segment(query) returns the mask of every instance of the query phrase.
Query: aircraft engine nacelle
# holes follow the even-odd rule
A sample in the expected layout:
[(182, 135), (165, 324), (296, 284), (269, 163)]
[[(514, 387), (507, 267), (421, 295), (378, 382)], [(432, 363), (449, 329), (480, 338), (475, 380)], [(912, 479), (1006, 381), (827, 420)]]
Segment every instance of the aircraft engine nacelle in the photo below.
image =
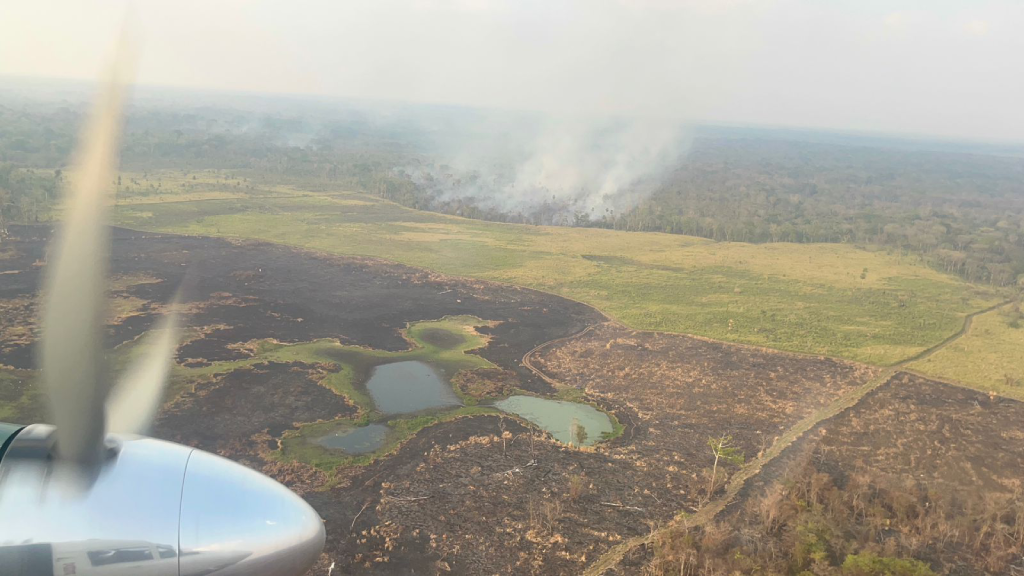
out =
[(54, 458), (54, 428), (36, 423), (19, 431), (0, 458), (0, 573), (5, 576), (128, 575), (155, 576), (287, 576), (304, 574), (316, 561), (325, 543), (323, 520), (305, 501), (272, 479), (227, 459), (193, 448), (141, 436), (107, 435), (103, 463), (89, 479), (66, 473), (60, 460)]

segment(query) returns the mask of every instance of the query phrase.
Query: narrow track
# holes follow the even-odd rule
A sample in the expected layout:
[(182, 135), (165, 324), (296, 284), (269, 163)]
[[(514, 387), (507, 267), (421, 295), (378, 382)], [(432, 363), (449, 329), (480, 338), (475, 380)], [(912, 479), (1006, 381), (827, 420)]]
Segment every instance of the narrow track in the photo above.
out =
[(927, 358), (949, 345), (968, 333), (976, 316), (990, 312), (1007, 305), (1011, 304), (1014, 300), (1008, 299), (984, 309), (968, 314), (965, 318), (964, 323), (960, 330), (936, 345), (900, 362), (894, 365), (894, 367), (902, 367), (914, 362)]
[(598, 326), (602, 325), (602, 323), (595, 323), (571, 335), (542, 343), (529, 350), (522, 358), (521, 364), (543, 380), (557, 389), (566, 385), (546, 375), (539, 369), (534, 366), (531, 359), (536, 352), (543, 348), (580, 337), (587, 333)]

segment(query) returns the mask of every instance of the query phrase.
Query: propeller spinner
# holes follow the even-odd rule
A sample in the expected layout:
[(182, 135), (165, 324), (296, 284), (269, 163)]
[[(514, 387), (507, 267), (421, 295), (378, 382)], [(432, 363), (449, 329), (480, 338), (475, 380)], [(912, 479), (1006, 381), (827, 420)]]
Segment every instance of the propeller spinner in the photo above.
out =
[(149, 335), (148, 350), (131, 365), (116, 386), (109, 386), (102, 344), (107, 269), (110, 247), (106, 216), (118, 142), (124, 66), (117, 66), (80, 140), (75, 181), (68, 192), (66, 217), (53, 243), (44, 291), (41, 352), (42, 378), (49, 397), (53, 425), (35, 424), (21, 429), (0, 446), (0, 574), (18, 576), (143, 574), (157, 576), (194, 576), (205, 575), (290, 576), (305, 573), (318, 558), (326, 537), (322, 520), (305, 501), (274, 480), (241, 465), (197, 449), (144, 437), (159, 407), (177, 343), (176, 314), (171, 310)]

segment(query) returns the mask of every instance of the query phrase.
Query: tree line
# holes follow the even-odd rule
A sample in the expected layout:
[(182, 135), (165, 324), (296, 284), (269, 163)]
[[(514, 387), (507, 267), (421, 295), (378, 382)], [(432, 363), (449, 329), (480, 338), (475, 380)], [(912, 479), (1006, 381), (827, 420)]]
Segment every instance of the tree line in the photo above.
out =
[(1008, 285), (1017, 282), (1024, 272), (1024, 158), (936, 152), (912, 151), (763, 140), (721, 140), (701, 143), (686, 163), (671, 174), (657, 192), (626, 213), (600, 219), (596, 224), (626, 230), (654, 230), (694, 235), (725, 241), (756, 242), (835, 242), (883, 245), (903, 253), (923, 254), (934, 266), (974, 282)]

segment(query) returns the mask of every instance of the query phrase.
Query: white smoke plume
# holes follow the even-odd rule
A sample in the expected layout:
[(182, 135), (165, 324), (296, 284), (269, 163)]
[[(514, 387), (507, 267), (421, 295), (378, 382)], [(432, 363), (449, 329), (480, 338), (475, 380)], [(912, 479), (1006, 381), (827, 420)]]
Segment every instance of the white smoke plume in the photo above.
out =
[(479, 209), (528, 220), (540, 211), (548, 215), (546, 223), (570, 223), (574, 217), (585, 214), (592, 220), (624, 212), (633, 207), (654, 190), (666, 172), (681, 163), (691, 144), (690, 131), (678, 122), (648, 119), (586, 120), (585, 119), (545, 119), (534, 127), (506, 126), (468, 141), (444, 164), (422, 165), (405, 171), (419, 188), (428, 192), (436, 206), (460, 213), (459, 205), (469, 204)]

